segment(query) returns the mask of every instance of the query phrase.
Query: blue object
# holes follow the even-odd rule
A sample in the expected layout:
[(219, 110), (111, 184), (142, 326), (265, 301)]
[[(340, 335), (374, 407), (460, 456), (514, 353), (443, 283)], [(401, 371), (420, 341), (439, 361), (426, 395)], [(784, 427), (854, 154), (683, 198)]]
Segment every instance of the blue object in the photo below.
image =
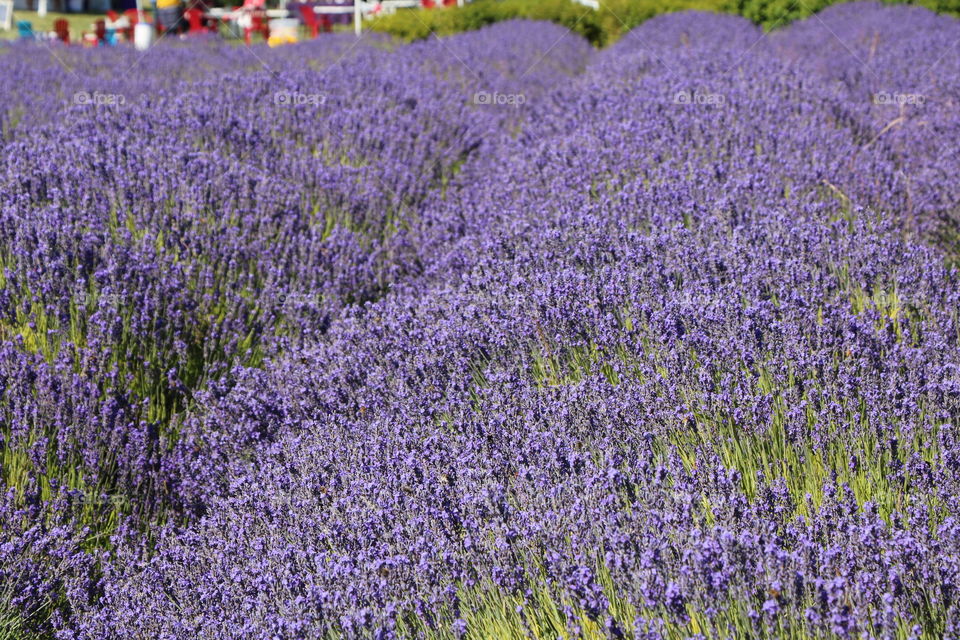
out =
[(35, 39), (35, 35), (32, 29), (32, 24), (28, 21), (18, 21), (17, 24), (18, 33), (18, 37), (21, 39), (27, 40), (27, 39), (31, 40)]

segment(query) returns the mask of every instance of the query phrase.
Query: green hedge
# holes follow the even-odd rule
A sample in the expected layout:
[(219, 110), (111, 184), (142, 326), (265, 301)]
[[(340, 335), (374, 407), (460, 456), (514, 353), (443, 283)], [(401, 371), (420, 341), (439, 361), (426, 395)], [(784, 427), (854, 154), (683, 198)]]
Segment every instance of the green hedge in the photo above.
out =
[(601, 0), (601, 9), (596, 12), (603, 31), (602, 39), (590, 41), (599, 46), (604, 46), (617, 40), (621, 35), (645, 21), (660, 14), (686, 10), (698, 10), (718, 12), (730, 12), (733, 0)]
[(375, 30), (389, 33), (405, 40), (423, 39), (433, 34), (441, 36), (479, 28), (500, 21), (517, 18), (552, 21), (567, 27), (598, 46), (603, 46), (614, 41), (626, 30), (657, 14), (688, 9), (723, 10), (730, 0), (605, 0), (598, 11), (567, 0), (477, 0), (461, 8), (448, 8), (423, 11), (415, 10), (401, 10), (392, 15), (375, 19), (371, 26)]
[[(803, 18), (837, 1), (835, 0), (601, 0), (601, 9), (596, 11), (568, 0), (476, 0), (464, 7), (427, 10), (401, 10), (392, 15), (376, 18), (371, 25), (374, 30), (389, 33), (405, 40), (423, 39), (433, 34), (443, 36), (479, 28), (500, 21), (517, 18), (554, 21), (578, 33), (597, 46), (604, 46), (615, 41), (625, 32), (655, 15), (676, 11), (694, 9), (737, 14), (769, 29)], [(960, 0), (883, 0), (889, 2), (902, 2), (922, 5), (938, 12), (960, 15)]]
[(429, 10), (399, 10), (395, 14), (375, 19), (371, 28), (392, 34), (406, 40), (422, 39), (434, 34), (442, 36), (479, 28), (497, 22), (514, 18), (524, 18), (554, 21), (576, 31), (592, 42), (599, 43), (604, 41), (604, 35), (596, 11), (566, 0), (477, 0), (461, 8), (448, 8)]
[[(742, 16), (768, 29), (772, 29), (795, 20), (804, 18), (829, 6), (837, 3), (837, 0), (733, 0), (728, 11)], [(881, 0), (889, 4), (909, 4), (920, 5), (941, 13), (956, 15), (960, 14), (960, 0)]]

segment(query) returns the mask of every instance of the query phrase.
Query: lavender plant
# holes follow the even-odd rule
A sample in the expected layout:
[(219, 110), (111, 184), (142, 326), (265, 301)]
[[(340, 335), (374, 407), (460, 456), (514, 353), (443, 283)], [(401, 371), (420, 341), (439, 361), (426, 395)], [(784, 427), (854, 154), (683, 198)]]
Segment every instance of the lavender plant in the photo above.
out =
[[(0, 154), (0, 398), (3, 499), (0, 505), (0, 635), (62, 638), (940, 638), (960, 636), (960, 349), (960, 273), (954, 265), (957, 198), (951, 143), (959, 97), (955, 56), (924, 67), (960, 33), (957, 21), (919, 9), (859, 3), (831, 9), (768, 36), (743, 19), (690, 12), (654, 18), (601, 52), (555, 25), (520, 22), (408, 45), (333, 37), (300, 47), (246, 49), (205, 42), (159, 45), (139, 61), (120, 51), (60, 51), (60, 62), (18, 44), (2, 57), (4, 138)], [(111, 75), (116, 64), (133, 64), (138, 73)]]

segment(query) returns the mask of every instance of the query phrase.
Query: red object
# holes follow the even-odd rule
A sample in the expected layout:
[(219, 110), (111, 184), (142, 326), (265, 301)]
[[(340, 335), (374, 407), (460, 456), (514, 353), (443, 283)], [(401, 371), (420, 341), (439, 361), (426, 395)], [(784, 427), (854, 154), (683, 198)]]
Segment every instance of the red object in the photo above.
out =
[[(122, 15), (127, 17), (129, 26), (117, 30), (125, 35), (126, 40), (131, 41), (133, 40), (134, 28), (138, 21), (138, 13), (136, 9), (127, 9)], [(121, 15), (112, 10), (107, 11), (107, 15), (111, 22), (115, 22), (120, 19)]]
[(70, 41), (69, 30), (69, 24), (67, 20), (62, 18), (56, 20), (54, 23), (54, 30), (59, 40), (68, 45)]
[(457, 0), (443, 0), (443, 6), (445, 7), (449, 7), (454, 6), (457, 4)]
[(265, 40), (268, 40), (270, 34), (268, 22), (264, 11), (254, 11), (251, 16), (251, 22), (250, 26), (244, 28), (244, 40), (247, 45), (251, 45), (251, 37), (252, 33), (260, 33)]
[(212, 31), (205, 23), (203, 10), (196, 8), (191, 8), (184, 12), (184, 16), (188, 23), (188, 34), (193, 35), (209, 33)]
[(302, 19), (305, 25), (310, 30), (311, 38), (316, 38), (321, 30), (328, 33), (332, 31), (332, 22), (327, 14), (318, 16), (311, 5), (300, 5), (299, 10), (300, 10)]
[(94, 46), (102, 46), (106, 44), (106, 27), (105, 20), (99, 19), (94, 22), (94, 31), (92, 34), (85, 31), (81, 33), (81, 42), (85, 47), (88, 43)]
[(435, 8), (436, 4), (435, 0), (421, 0), (422, 4), (422, 7), (426, 9), (431, 9)]

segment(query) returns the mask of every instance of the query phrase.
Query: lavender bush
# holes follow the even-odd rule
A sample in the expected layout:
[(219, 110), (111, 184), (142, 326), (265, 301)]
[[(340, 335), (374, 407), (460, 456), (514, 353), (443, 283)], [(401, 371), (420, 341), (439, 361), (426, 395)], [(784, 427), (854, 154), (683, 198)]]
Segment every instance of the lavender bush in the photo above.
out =
[(0, 637), (83, 638), (939, 638), (960, 636), (960, 274), (957, 270), (959, 58), (941, 54), (960, 38), (960, 23), (921, 9), (860, 3), (836, 7), (767, 36), (743, 19), (690, 12), (654, 18), (601, 52), (556, 25), (516, 22), (412, 45), (337, 36), (279, 49), (232, 47), (212, 42), (162, 43), (144, 54), (9, 46), (0, 59), (0, 261), (0, 450)]

